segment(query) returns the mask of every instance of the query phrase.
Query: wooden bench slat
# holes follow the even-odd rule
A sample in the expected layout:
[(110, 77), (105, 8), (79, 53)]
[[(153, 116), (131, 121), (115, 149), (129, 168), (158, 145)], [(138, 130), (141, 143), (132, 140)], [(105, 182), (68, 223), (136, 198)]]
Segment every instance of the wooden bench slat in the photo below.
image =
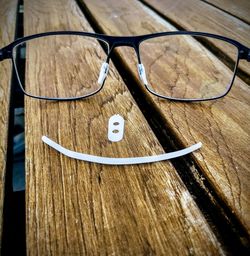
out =
[[(169, 162), (162, 162), (150, 165), (128, 166), (106, 166), (87, 163), (70, 159), (61, 155), (42, 143), (41, 139), (42, 135), (46, 135), (66, 147), (79, 152), (118, 157), (151, 155), (162, 153), (163, 150), (142, 115), (116, 70), (112, 66), (103, 90), (90, 99), (67, 102), (48, 102), (25, 98), (26, 160), (26, 211), (27, 249), (28, 255), (43, 255), (114, 254), (118, 255), (167, 254), (191, 254), (209, 253), (215, 255), (224, 253), (206, 221), (173, 167)], [(24, 29), (25, 35), (41, 32), (57, 30), (64, 30), (93, 31), (75, 3), (69, 0), (42, 1), (24, 1)], [(122, 142), (116, 143), (110, 143), (107, 139), (107, 126), (108, 118), (114, 114), (119, 114), (125, 117), (125, 136)], [(26, 74), (26, 81), (34, 85), (34, 78), (31, 67)], [(38, 53), (36, 65), (45, 61)]]
[[(174, 21), (180, 26), (187, 30), (208, 32), (225, 36), (232, 38), (250, 47), (249, 43), (250, 41), (250, 26), (242, 21), (222, 11), (217, 8), (199, 0), (171, 1), (173, 0), (145, 0), (145, 2), (149, 4), (162, 14)], [(245, 72), (246, 74), (250, 75), (250, 63), (245, 61), (240, 63), (239, 68)], [(230, 48), (225, 45), (221, 46), (218, 42), (214, 44), (227, 55), (234, 59), (234, 55), (230, 55)], [(250, 84), (250, 80), (248, 76), (245, 77)]]
[(248, 0), (239, 0), (235, 1), (229, 0), (206, 0), (206, 2), (210, 3), (218, 7), (223, 10), (224, 10), (249, 23), (250, 23), (250, 1)]
[[(1, 114), (0, 121), (0, 242), (2, 237), (2, 226), (3, 218), (2, 220), (3, 209), (4, 193), (5, 179), (7, 150), (8, 134), (9, 121), (10, 95), (11, 75), (12, 69), (11, 62), (7, 60), (0, 63), (0, 116)], [(0, 3), (0, 48), (5, 46), (14, 40), (15, 32), (15, 26), (17, 2), (16, 0), (1, 0)]]
[[(216, 101), (206, 102), (198, 104), (182, 103), (177, 103), (161, 100), (145, 91), (152, 102), (161, 113), (166, 126), (166, 130), (171, 129), (186, 146), (199, 141), (203, 142), (203, 148), (198, 152), (194, 154), (196, 161), (219, 195), (229, 206), (250, 234), (250, 191), (249, 187), (250, 175), (249, 169), (250, 163), (249, 153), (250, 133), (250, 126), (249, 128), (250, 117), (249, 86), (244, 83), (240, 79), (236, 79), (235, 83), (230, 93), (224, 98)], [(134, 35), (151, 33), (159, 31), (165, 31), (174, 30), (174, 28), (142, 4), (135, 1), (130, 1), (129, 4), (121, 1), (101, 1), (85, 0), (84, 3), (99, 25), (105, 33), (115, 35)], [(138, 75), (136, 69), (137, 60), (131, 54), (129, 50), (121, 48), (118, 52), (124, 61), (121, 65), (131, 70), (137, 79)], [(219, 66), (223, 69), (223, 63)], [(152, 49), (152, 56), (154, 52)]]

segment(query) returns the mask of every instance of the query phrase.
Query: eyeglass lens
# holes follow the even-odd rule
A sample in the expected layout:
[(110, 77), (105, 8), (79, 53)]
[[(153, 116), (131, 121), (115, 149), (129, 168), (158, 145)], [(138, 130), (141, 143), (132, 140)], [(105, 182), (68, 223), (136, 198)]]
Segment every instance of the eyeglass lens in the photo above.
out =
[(184, 35), (171, 35), (158, 37), (143, 41), (140, 46), (140, 55), (146, 71), (148, 83), (148, 89), (161, 96), (178, 99), (209, 99), (222, 96), (229, 90), (234, 74), (234, 70), (237, 62), (238, 54), (238, 49), (233, 45), (221, 40), (209, 38), (210, 45), (216, 45), (215, 42), (221, 44), (221, 47), (226, 48), (232, 60), (231, 67), (229, 68), (221, 63), (220, 57), (223, 58), (223, 56), (215, 55), (200, 42), (207, 39), (203, 37)]
[[(15, 68), (20, 78), (23, 71), (22, 66), (25, 66), (25, 70), (26, 76), (25, 81), (21, 81), (22, 86), (27, 94), (38, 97), (53, 98), (73, 98), (91, 95), (98, 91), (101, 85), (97, 82), (101, 66), (107, 57), (108, 45), (103, 42), (101, 43), (106, 46), (106, 51), (102, 47), (99, 40), (91, 37), (72, 35), (53, 35), (49, 36), (41, 37), (27, 41), (16, 46), (13, 50)], [(30, 84), (29, 79), (30, 77), (32, 81), (36, 81)], [(21, 65), (24, 61), (25, 65)]]

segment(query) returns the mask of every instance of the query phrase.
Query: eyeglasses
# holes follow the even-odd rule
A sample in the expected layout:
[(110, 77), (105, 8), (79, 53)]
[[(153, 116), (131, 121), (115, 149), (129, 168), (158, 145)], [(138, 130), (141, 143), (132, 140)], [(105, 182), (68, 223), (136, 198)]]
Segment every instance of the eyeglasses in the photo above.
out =
[[(65, 31), (36, 34), (18, 39), (0, 50), (0, 61), (8, 58), (12, 59), (19, 84), (24, 94), (38, 99), (57, 100), (73, 100), (88, 97), (97, 93), (102, 89), (109, 69), (109, 63), (113, 49), (119, 46), (129, 46), (134, 48), (138, 59), (138, 71), (140, 79), (148, 91), (157, 96), (166, 99), (184, 101), (200, 101), (216, 99), (225, 96), (230, 90), (234, 81), (240, 59), (250, 60), (250, 49), (235, 40), (217, 35), (199, 32), (188, 32), (184, 31), (159, 33), (130, 37), (119, 37), (83, 32)], [(218, 50), (218, 46), (226, 50), (225, 54)], [(227, 65), (220, 63), (227, 59)], [(24, 80), (24, 70), (27, 76)], [(214, 55), (215, 49), (219, 54)]]

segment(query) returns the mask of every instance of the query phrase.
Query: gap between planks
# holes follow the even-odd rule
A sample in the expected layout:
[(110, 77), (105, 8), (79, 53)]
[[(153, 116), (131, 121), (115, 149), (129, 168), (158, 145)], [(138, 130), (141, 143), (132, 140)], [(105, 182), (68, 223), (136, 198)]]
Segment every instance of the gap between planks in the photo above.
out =
[(249, 16), (250, 10), (250, 2), (247, 0), (239, 0), (236, 2), (237, 1), (227, 0), (201, 0), (204, 2), (211, 5), (232, 16), (239, 19), (243, 22), (248, 23), (246, 24), (250, 25), (250, 20)]
[[(166, 2), (154, 0), (138, 0), (152, 10), (162, 18), (171, 24), (179, 30), (190, 31), (201, 31), (213, 33), (224, 36), (238, 40), (235, 32), (230, 34), (231, 28), (228, 28), (229, 32), (222, 28), (228, 26), (225, 25), (229, 19), (227, 13), (225, 13), (225, 21), (222, 17), (221, 20), (226, 23), (216, 28), (215, 24), (211, 29), (211, 26), (207, 25), (204, 17), (199, 13), (202, 7), (205, 9), (203, 5), (207, 5), (210, 10), (210, 14), (214, 12), (211, 11), (213, 10), (217, 11), (215, 17), (213, 17), (214, 21), (219, 15), (223, 16), (223, 11), (214, 6), (209, 4), (204, 1), (197, 1), (197, 6), (198, 7), (194, 6), (194, 10), (190, 11), (187, 7), (194, 5), (195, 0), (188, 0), (185, 2), (180, 3), (181, 7), (180, 8), (184, 9), (186, 13), (181, 15), (178, 11), (179, 6), (175, 3), (168, 0)], [(242, 60), (238, 66), (237, 76), (239, 77), (249, 85), (250, 85), (250, 75), (249, 70), (250, 64), (246, 60)], [(219, 44), (215, 44), (212, 46), (211, 44), (210, 50), (213, 50), (215, 55), (219, 54), (226, 65), (230, 67), (230, 63), (233, 63), (232, 58), (226, 53), (227, 51), (219, 46)], [(249, 47), (248, 42), (249, 38), (242, 37), (239, 42), (241, 42)], [(201, 21), (201, 25), (197, 24), (194, 17), (192, 20), (192, 14), (197, 15)], [(243, 24), (246, 27), (246, 24), (237, 18), (231, 17)], [(166, 10), (170, 9), (169, 6), (171, 7), (171, 3), (174, 9), (172, 12)], [(240, 27), (240, 25), (234, 25), (234, 29)], [(179, 23), (175, 20), (179, 17)], [(189, 20), (184, 16), (191, 17)], [(248, 36), (247, 32), (244, 33)], [(177, 14), (174, 12), (177, 11)], [(201, 27), (202, 29), (198, 28)], [(244, 31), (247, 29), (245, 28)]]

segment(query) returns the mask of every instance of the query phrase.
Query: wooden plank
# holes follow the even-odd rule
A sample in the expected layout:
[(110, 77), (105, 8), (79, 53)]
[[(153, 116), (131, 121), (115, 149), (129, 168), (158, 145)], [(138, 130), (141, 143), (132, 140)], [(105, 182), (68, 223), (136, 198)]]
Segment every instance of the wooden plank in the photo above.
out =
[(231, 14), (245, 21), (246, 22), (250, 23), (250, 1), (248, 0), (239, 0), (235, 1), (229, 0), (206, 0), (206, 2), (210, 3), (219, 8), (226, 11)]
[[(249, 47), (250, 37), (250, 26), (242, 21), (218, 9), (199, 0), (189, 0), (183, 1), (179, 0), (175, 1), (169, 0), (146, 0), (145, 2), (154, 7), (158, 11), (163, 14), (170, 19), (186, 30), (197, 31), (201, 31), (208, 32), (225, 36), (232, 38), (240, 42)], [(240, 63), (239, 68), (244, 71), (248, 75), (243, 77), (250, 83), (249, 74), (250, 76), (250, 63), (248, 62), (244, 61)], [(213, 43), (227, 55), (234, 59), (234, 55), (230, 54), (230, 48), (224, 45), (217, 43)]]
[[(7, 145), (8, 136), (9, 118), (10, 89), (11, 73), (11, 62), (7, 60), (0, 63), (0, 111), (1, 115), (0, 122), (0, 180), (0, 242), (2, 239), (2, 226), (3, 218), (2, 220), (3, 209), (4, 193), (4, 189), (6, 169)], [(0, 3), (1, 8), (0, 9), (0, 48), (5, 46), (14, 40), (17, 2), (16, 0), (1, 0)]]
[[(176, 134), (180, 141), (186, 145), (200, 141), (204, 144), (203, 148), (196, 154), (194, 154), (196, 161), (218, 194), (228, 205), (250, 234), (250, 191), (249, 187), (250, 175), (249, 169), (250, 163), (249, 155), (250, 129), (249, 125), (250, 117), (249, 87), (239, 79), (237, 79), (230, 93), (222, 99), (214, 101), (197, 104), (171, 102), (162, 100), (146, 92), (148, 99), (147, 100), (160, 111), (167, 130), (171, 129), (174, 134)], [(84, 0), (86, 6), (105, 33), (116, 35), (134, 35), (152, 33), (158, 31), (165, 31), (174, 30), (176, 29), (142, 4), (132, 0), (128, 3), (113, 1), (101, 1)], [(138, 76), (135, 66), (137, 61), (126, 48), (121, 48), (118, 53), (123, 59), (122, 67), (130, 69), (137, 80)], [(164, 73), (161, 68), (147, 75), (148, 79), (160, 76), (160, 72)], [(157, 53), (151, 50), (150, 57), (144, 59), (146, 65), (150, 64), (150, 62)], [(221, 63), (214, 63), (224, 72), (227, 77), (227, 68)]]
[[(57, 141), (64, 146), (79, 152), (118, 157), (125, 157), (157, 154), (163, 151), (116, 70), (111, 66), (108, 79), (102, 91), (88, 100), (83, 100), (67, 102), (48, 102), (25, 98), (26, 148), (26, 193), (27, 255), (47, 255), (112, 254), (121, 255), (164, 254), (168, 255), (177, 254), (187, 255), (191, 253), (198, 255), (208, 253), (214, 255), (223, 254), (219, 244), (203, 216), (197, 207), (175, 170), (169, 162), (162, 162), (150, 165), (128, 166), (106, 166), (87, 163), (70, 159), (59, 154), (41, 142), (41, 136), (45, 135)], [(24, 1), (24, 31), (26, 35), (40, 32), (56, 30), (78, 30), (93, 31), (75, 3), (69, 0), (41, 1)], [(126, 119), (124, 140), (118, 143), (110, 143), (107, 139), (107, 123), (110, 116), (118, 113)], [(43, 84), (50, 74), (45, 77), (35, 77), (33, 73), (34, 67), (41, 66), (46, 55), (41, 56), (37, 48), (37, 55), (36, 64), (27, 69), (26, 78), (27, 85), (34, 85), (36, 78)]]

